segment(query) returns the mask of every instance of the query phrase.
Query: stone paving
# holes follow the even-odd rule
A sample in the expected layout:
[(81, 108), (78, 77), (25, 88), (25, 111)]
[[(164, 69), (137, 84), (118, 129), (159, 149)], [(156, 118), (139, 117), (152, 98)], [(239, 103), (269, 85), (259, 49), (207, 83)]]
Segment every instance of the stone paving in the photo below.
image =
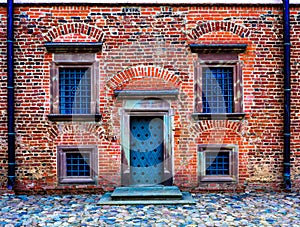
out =
[(119, 206), (100, 206), (96, 205), (101, 196), (99, 195), (76, 195), (54, 196), (28, 196), (22, 195), (18, 196), (10, 195), (6, 195), (0, 196), (0, 226), (10, 227), (17, 226), (127, 226), (235, 226), (300, 226), (300, 194), (296, 193), (287, 194), (283, 193), (246, 193), (244, 194), (199, 194), (193, 195), (198, 204), (194, 205), (155, 205)]

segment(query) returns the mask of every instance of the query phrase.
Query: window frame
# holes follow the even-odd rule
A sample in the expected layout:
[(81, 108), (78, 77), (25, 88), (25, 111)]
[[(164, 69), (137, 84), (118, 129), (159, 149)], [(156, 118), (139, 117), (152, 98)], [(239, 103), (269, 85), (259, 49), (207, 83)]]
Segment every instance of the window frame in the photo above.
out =
[[(199, 182), (205, 183), (206, 182), (229, 182), (234, 183), (238, 182), (238, 147), (237, 145), (229, 144), (201, 144), (203, 145), (198, 145), (198, 174)], [(206, 175), (206, 154), (212, 152), (229, 152), (229, 175)]]
[[(95, 145), (81, 145), (79, 146), (58, 146), (57, 149), (57, 158), (58, 182), (61, 184), (95, 184), (97, 183), (96, 179), (98, 175), (98, 157), (97, 146)], [(90, 176), (85, 176), (87, 177), (81, 176), (67, 176), (67, 169), (66, 154), (68, 153), (89, 153), (90, 155)]]
[[(68, 53), (70, 54), (62, 53), (54, 53), (54, 59), (51, 63), (51, 68), (50, 72), (51, 80), (51, 94), (50, 99), (51, 103), (50, 112), (48, 118), (53, 121), (85, 121), (89, 120), (98, 121), (101, 119), (101, 115), (99, 113), (99, 79), (97, 79), (99, 76), (99, 61), (96, 61), (96, 54), (92, 53)], [(91, 97), (90, 114), (60, 114), (59, 103), (60, 96), (59, 95), (59, 68), (78, 68), (86, 68), (90, 71), (91, 83)]]
[[(225, 43), (199, 44), (191, 43), (189, 45), (191, 52), (197, 54), (197, 59), (194, 64), (194, 112), (191, 117), (195, 120), (242, 120), (246, 115), (243, 111), (243, 77), (242, 70), (243, 62), (239, 60), (239, 55), (245, 52), (248, 45), (239, 43), (233, 44)], [(235, 74), (234, 89), (235, 93), (234, 100), (234, 113), (202, 113), (202, 87), (198, 85), (201, 84), (202, 85), (201, 81), (202, 75), (202, 68), (209, 65), (232, 65), (235, 69)]]

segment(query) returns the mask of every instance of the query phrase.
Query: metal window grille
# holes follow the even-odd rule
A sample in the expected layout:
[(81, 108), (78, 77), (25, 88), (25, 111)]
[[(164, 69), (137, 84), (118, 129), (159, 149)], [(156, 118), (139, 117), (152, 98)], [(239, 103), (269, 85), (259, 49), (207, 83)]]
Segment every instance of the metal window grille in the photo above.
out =
[(59, 105), (61, 114), (90, 114), (91, 109), (90, 104), (91, 106), (91, 80), (89, 70), (89, 68), (60, 68), (59, 73)]
[(230, 174), (229, 167), (229, 152), (207, 152), (206, 155), (206, 175), (228, 175)]
[(90, 154), (88, 153), (66, 153), (66, 175), (69, 176), (90, 176)]
[(202, 97), (203, 113), (233, 113), (233, 68), (229, 67), (212, 67), (210, 68), (203, 68), (202, 83)]

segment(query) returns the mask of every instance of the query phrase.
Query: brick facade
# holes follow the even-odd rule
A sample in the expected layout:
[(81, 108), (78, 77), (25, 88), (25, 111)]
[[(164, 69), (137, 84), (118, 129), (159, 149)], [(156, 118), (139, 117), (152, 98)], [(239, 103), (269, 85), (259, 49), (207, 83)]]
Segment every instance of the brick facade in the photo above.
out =
[[(165, 6), (153, 5), (133, 5), (129, 6), (92, 4), (88, 5), (15, 5), (15, 70), (16, 150), (17, 173), (16, 190), (29, 192), (33, 190), (52, 191), (62, 190), (93, 191), (109, 190), (121, 184), (121, 163), (122, 159), (121, 138), (121, 119), (120, 112), (125, 101), (114, 95), (115, 90), (169, 90), (178, 89), (179, 93), (177, 98), (169, 100), (172, 111), (172, 124), (173, 184), (185, 189), (197, 191), (218, 190), (235, 190), (262, 189), (276, 190), (283, 189), (283, 42), (282, 9), (280, 5), (261, 6), (243, 5), (182, 5)], [(51, 82), (50, 71), (54, 53), (46, 52), (45, 42), (103, 42), (102, 50), (95, 55), (100, 64), (99, 73), (99, 113), (103, 115), (100, 122), (58, 122), (47, 119), (51, 108)], [(197, 53), (192, 53), (188, 44), (247, 44), (246, 52), (239, 54), (239, 60), (243, 62), (243, 108), (246, 115), (243, 120), (194, 120), (191, 116), (194, 111), (194, 65), (198, 58)], [(61, 145), (98, 145), (98, 177), (96, 185), (58, 185), (57, 166), (57, 147)], [(199, 183), (197, 149), (198, 144), (238, 144), (238, 183)], [(294, 5), (291, 9), (291, 82), (292, 86), (291, 115), (291, 173), (293, 190), (300, 190), (300, 147), (299, 114), (300, 102), (298, 98), (299, 84), (300, 48), (300, 7)], [(0, 64), (1, 68), (0, 93), (0, 182), (4, 190), (7, 172), (6, 107), (6, 5), (1, 5), (0, 10)]]

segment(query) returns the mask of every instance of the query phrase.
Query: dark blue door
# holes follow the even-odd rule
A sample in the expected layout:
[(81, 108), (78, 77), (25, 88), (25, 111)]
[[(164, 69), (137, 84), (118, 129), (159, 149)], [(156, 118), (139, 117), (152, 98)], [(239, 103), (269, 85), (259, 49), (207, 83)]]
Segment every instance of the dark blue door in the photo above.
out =
[(130, 159), (131, 185), (154, 185), (161, 184), (163, 181), (164, 166), (163, 165), (164, 150), (163, 133), (163, 117), (137, 116), (131, 116), (130, 121)]

